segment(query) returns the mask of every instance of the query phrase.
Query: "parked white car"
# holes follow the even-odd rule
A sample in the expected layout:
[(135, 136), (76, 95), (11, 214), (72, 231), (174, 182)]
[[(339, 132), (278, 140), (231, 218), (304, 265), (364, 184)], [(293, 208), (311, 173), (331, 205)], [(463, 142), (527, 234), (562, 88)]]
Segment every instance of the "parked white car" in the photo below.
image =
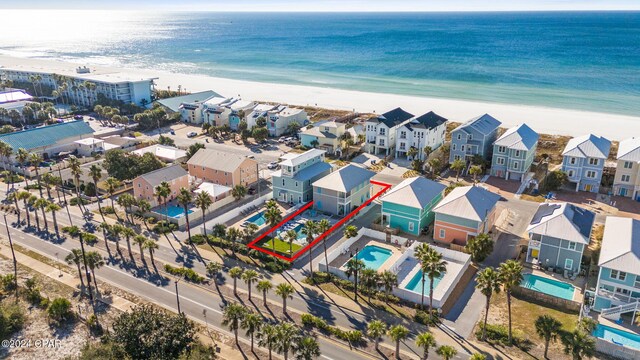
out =
[(272, 161), (274, 162), (270, 162), (267, 167), (269, 168), (267, 169), (274, 169), (278, 168), (279, 165), (278, 162)]

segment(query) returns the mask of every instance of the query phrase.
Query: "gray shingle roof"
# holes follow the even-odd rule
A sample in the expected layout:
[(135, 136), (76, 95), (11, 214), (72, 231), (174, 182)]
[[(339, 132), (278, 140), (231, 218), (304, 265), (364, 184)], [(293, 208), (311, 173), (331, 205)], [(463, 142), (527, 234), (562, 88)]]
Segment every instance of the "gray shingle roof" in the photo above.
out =
[(437, 182), (421, 177), (416, 177), (403, 180), (403, 181), (381, 197), (381, 201), (407, 206), (419, 209), (423, 209), (432, 202), (434, 198), (443, 193), (446, 188), (446, 186)]
[(354, 188), (360, 184), (372, 178), (377, 173), (352, 164), (349, 164), (330, 174), (316, 181), (312, 185), (315, 187), (319, 187), (336, 191), (345, 192), (351, 191)]
[(480, 133), (485, 135), (489, 134), (498, 128), (502, 123), (488, 114), (485, 114), (471, 119), (457, 127), (454, 131), (461, 130), (465, 130), (469, 128), (476, 129)]
[(520, 150), (531, 150), (537, 142), (539, 138), (539, 135), (524, 123), (509, 129), (495, 141), (495, 145), (504, 146), (511, 149)]
[(589, 244), (591, 231), (595, 220), (595, 214), (592, 212), (574, 205), (566, 203), (545, 203), (539, 205), (538, 209), (527, 229), (527, 232), (566, 240), (584, 244)]
[(90, 125), (81, 120), (52, 125), (5, 134), (0, 135), (0, 141), (7, 143), (16, 151), (20, 148), (28, 150), (52, 145), (66, 138), (76, 137), (84, 135), (90, 135), (94, 132)]
[(436, 114), (435, 112), (431, 111), (427, 113), (415, 118), (406, 125), (411, 128), (433, 129), (449, 121), (445, 118)]
[(181, 166), (176, 164), (166, 167), (144, 174), (140, 176), (152, 186), (158, 186), (161, 182), (174, 180), (186, 175), (188, 175), (187, 171), (182, 168)]
[(494, 193), (477, 186), (466, 186), (453, 189), (433, 210), (435, 213), (448, 215), (456, 217), (468, 219), (476, 221), (483, 221), (487, 213), (491, 212), (500, 198), (500, 195)]
[(627, 218), (608, 216), (606, 219), (598, 266), (640, 275), (640, 221), (631, 218)]
[(229, 172), (233, 172), (245, 161), (251, 161), (255, 162), (255, 160), (249, 159), (243, 155), (206, 148), (201, 149), (188, 160), (186, 164), (203, 167)]
[(561, 155), (584, 158), (592, 158), (607, 159), (610, 151), (611, 143), (609, 140), (603, 137), (590, 134), (570, 139)]
[(376, 121), (384, 123), (387, 127), (391, 128), (400, 124), (414, 117), (414, 115), (405, 111), (399, 107), (378, 116), (378, 117), (369, 120), (371, 121)]

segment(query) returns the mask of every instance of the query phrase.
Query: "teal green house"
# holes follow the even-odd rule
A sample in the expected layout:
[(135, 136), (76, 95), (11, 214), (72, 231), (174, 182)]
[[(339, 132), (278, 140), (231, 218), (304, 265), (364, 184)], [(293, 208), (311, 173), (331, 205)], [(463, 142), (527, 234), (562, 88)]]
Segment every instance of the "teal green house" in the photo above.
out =
[(406, 233), (414, 235), (419, 235), (422, 230), (430, 225), (434, 220), (435, 215), (432, 210), (440, 201), (444, 197), (445, 185), (433, 181), (422, 177), (416, 177), (407, 179), (403, 181), (381, 197), (382, 209), (382, 225), (397, 228)]

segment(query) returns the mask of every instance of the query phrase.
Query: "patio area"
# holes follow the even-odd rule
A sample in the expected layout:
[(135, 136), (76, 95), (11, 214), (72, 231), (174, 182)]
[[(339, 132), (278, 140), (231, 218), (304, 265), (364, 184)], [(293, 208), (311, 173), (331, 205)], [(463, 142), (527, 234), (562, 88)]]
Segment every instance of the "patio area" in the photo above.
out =
[(584, 290), (588, 279), (584, 276), (578, 276), (574, 279), (569, 278), (565, 278), (563, 274), (559, 274), (547, 271), (540, 270), (535, 268), (531, 267), (531, 264), (525, 263), (525, 269), (522, 275), (533, 275), (544, 279), (548, 279), (559, 282), (563, 283), (568, 284), (574, 287), (574, 292), (571, 301), (582, 303), (584, 296)]
[(346, 248), (332, 261), (330, 261), (329, 265), (334, 268), (344, 271), (347, 270), (345, 266), (348, 260), (352, 258), (358, 253), (358, 259), (367, 263), (362, 257), (367, 254), (360, 254), (366, 247), (374, 247), (387, 250), (388, 251), (378, 251), (378, 253), (391, 253), (384, 261), (378, 261), (379, 267), (373, 269), (379, 272), (382, 272), (386, 270), (390, 270), (391, 265), (402, 255), (402, 247), (389, 243), (383, 242), (367, 236), (363, 236)]

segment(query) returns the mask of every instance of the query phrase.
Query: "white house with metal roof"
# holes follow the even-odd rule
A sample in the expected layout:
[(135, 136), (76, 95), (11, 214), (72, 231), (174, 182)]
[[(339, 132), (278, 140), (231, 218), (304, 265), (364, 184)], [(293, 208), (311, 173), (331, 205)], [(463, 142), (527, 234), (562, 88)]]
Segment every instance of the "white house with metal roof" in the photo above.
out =
[(294, 204), (305, 203), (311, 201), (313, 197), (312, 192), (312, 183), (330, 173), (332, 169), (331, 165), (325, 161), (325, 150), (316, 149), (312, 149), (300, 154), (287, 153), (279, 164), (280, 168), (271, 174), (273, 190), (273, 198), (279, 201)]
[(579, 137), (572, 138), (567, 144), (563, 152), (562, 172), (567, 173), (569, 182), (575, 185), (575, 191), (584, 191), (598, 193), (600, 186), (605, 162), (609, 155), (611, 144), (609, 140), (603, 137), (590, 134)]
[(349, 164), (312, 183), (313, 189), (313, 207), (318, 210), (340, 216), (344, 216), (351, 212), (364, 203), (371, 197), (370, 191), (371, 187), (370, 180), (376, 173), (353, 164)]
[(394, 153), (396, 145), (397, 129), (415, 116), (398, 107), (381, 115), (368, 119), (365, 123), (366, 148), (367, 152), (377, 155), (381, 154), (386, 156)]
[(537, 147), (539, 136), (535, 131), (525, 124), (521, 124), (509, 129), (497, 139), (493, 145), (493, 150), (491, 166), (491, 175), (509, 180), (516, 180), (523, 181), (533, 162)]
[(186, 111), (182, 112), (181, 106), (184, 104), (194, 104), (201, 103), (211, 98), (222, 96), (217, 93), (211, 90), (207, 90), (205, 91), (198, 92), (172, 97), (163, 99), (159, 99), (154, 102), (162, 106), (165, 111), (169, 113), (181, 112), (183, 122), (184, 121), (191, 121), (192, 114)]
[(424, 150), (427, 146), (433, 151), (442, 145), (445, 140), (447, 119), (431, 111), (413, 119), (408, 122), (400, 126), (397, 130), (397, 145), (395, 151), (395, 157), (407, 157), (408, 160), (414, 160), (406, 153), (412, 148), (418, 149), (417, 158), (423, 161), (427, 158)]
[(437, 182), (421, 177), (417, 177), (404, 180), (380, 197), (382, 218), (382, 225), (402, 230), (401, 231), (415, 235), (420, 235), (421, 231), (434, 221), (435, 214), (432, 210), (444, 196), (446, 186)]
[(617, 166), (613, 186), (613, 194), (628, 197), (640, 201), (640, 137), (634, 137), (620, 141), (617, 154)]
[(186, 159), (187, 153), (186, 151), (172, 146), (163, 145), (159, 144), (155, 144), (150, 146), (139, 149), (132, 152), (132, 153), (137, 155), (142, 156), (147, 153), (152, 153), (161, 160), (167, 162), (180, 162)]
[(632, 312), (635, 314), (640, 308), (640, 249), (640, 221), (635, 219), (611, 216), (606, 218), (598, 265), (599, 269), (598, 279), (593, 306), (595, 311), (601, 311), (605, 317), (618, 319), (621, 314)]
[(588, 246), (596, 215), (592, 212), (569, 203), (545, 203), (540, 204), (527, 229), (529, 239), (526, 261), (537, 264), (545, 268), (553, 268), (566, 270), (572, 273), (580, 272), (584, 249)]
[(451, 141), (449, 163), (453, 163), (455, 160), (460, 159), (466, 162), (476, 155), (479, 155), (486, 159), (489, 159), (492, 147), (497, 137), (497, 133), (501, 122), (489, 115), (490, 114), (485, 114), (469, 120), (452, 131), (451, 136)]

